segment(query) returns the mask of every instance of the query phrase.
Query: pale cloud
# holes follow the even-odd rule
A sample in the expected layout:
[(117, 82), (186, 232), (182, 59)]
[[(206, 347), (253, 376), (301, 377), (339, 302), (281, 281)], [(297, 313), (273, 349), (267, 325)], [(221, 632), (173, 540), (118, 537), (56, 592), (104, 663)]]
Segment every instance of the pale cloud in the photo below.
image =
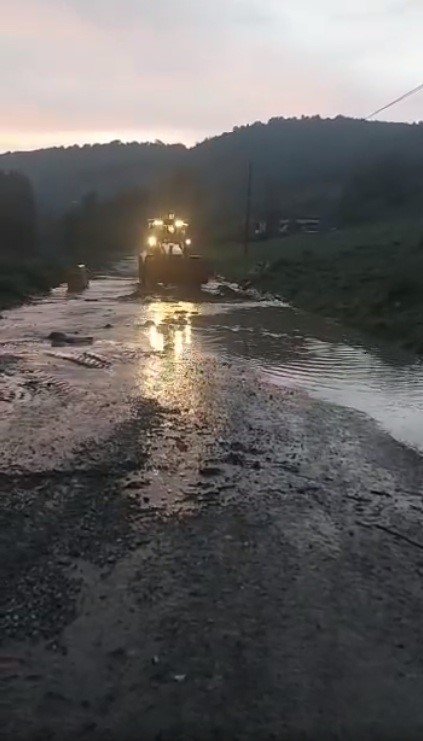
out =
[[(337, 0), (161, 0), (15, 0), (3, 9), (0, 36), (0, 73), (3, 108), (0, 123), (0, 149), (21, 148), (52, 144), (102, 140), (106, 138), (184, 140), (190, 143), (238, 124), (277, 115), (338, 114), (363, 116), (423, 80), (423, 55), (420, 36), (421, 5), (413, 0), (357, 0), (348, 3)], [(411, 100), (386, 114), (395, 119), (422, 119), (423, 96)]]

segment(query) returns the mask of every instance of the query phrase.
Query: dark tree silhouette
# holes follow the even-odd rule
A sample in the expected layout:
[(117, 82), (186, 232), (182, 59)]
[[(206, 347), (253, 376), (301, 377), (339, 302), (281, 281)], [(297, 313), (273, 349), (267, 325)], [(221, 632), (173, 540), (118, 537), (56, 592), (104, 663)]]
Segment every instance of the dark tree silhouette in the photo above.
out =
[(120, 253), (136, 252), (141, 243), (144, 225), (148, 217), (149, 195), (143, 188), (123, 192), (114, 198), (100, 201), (96, 192), (87, 193), (81, 200), (80, 204), (74, 206), (62, 219), (61, 237), (65, 255), (66, 261), (71, 263), (84, 262), (91, 266), (100, 265), (107, 259)]
[(36, 251), (36, 211), (32, 187), (28, 179), (21, 174), (14, 172), (0, 172), (0, 259), (4, 259), (16, 261), (23, 261), (34, 256)]
[[(105, 145), (59, 148), (23, 153), (11, 153), (0, 156), (0, 168), (19, 170), (33, 181), (43, 219), (70, 214), (65, 230), (67, 243), (76, 240), (76, 229), (84, 246), (99, 240), (97, 227), (94, 235), (89, 233), (88, 224), (98, 223), (100, 216), (107, 219), (102, 203), (114, 204), (111, 212), (120, 224), (118, 231), (122, 233), (121, 215), (125, 210), (122, 203), (117, 207), (115, 202), (130, 192), (150, 191), (152, 208), (180, 209), (215, 237), (242, 234), (244, 219), (247, 162), (253, 162), (253, 218), (262, 218), (269, 214), (297, 218), (303, 216), (320, 216), (328, 225), (337, 221), (372, 218), (402, 208), (410, 198), (416, 203), (423, 190), (423, 125), (368, 121), (344, 118), (325, 119), (315, 116), (298, 119), (274, 118), (266, 124), (258, 122), (207, 140), (190, 149), (180, 145), (122, 143), (118, 141)], [(82, 204), (81, 199), (95, 191), (97, 201)], [(104, 236), (108, 245), (112, 237)]]

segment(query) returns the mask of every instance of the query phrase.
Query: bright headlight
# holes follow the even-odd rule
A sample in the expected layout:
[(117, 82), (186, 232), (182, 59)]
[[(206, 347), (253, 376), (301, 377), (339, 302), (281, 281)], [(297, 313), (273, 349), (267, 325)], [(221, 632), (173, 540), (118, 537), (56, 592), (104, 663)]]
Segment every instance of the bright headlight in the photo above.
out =
[(185, 240), (185, 244), (188, 246), (190, 246), (192, 244), (192, 240), (188, 238), (188, 239)]
[(156, 236), (151, 235), (150, 237), (149, 235), (147, 242), (149, 247), (155, 247), (157, 244), (157, 240)]
[(179, 219), (178, 218), (175, 222), (175, 226), (178, 230), (179, 229), (184, 227), (184, 221)]

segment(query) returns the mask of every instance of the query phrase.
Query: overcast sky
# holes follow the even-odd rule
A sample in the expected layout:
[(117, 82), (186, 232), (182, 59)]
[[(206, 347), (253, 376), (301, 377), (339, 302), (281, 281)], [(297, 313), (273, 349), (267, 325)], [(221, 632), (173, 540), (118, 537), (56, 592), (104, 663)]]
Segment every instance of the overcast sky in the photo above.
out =
[[(0, 119), (0, 151), (64, 144), (104, 141), (112, 139), (182, 141), (190, 144), (239, 124), (281, 116), (319, 114), (323, 116), (346, 115), (362, 117), (423, 81), (423, 0), (0, 0), (0, 72), (3, 109)], [(380, 116), (386, 120), (423, 120), (423, 92)]]

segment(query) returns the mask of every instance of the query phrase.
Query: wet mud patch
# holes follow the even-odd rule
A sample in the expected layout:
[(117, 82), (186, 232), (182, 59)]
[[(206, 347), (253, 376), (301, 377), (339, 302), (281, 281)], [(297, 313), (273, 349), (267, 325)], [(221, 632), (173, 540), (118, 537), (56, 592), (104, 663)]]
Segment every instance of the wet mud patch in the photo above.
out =
[(139, 542), (140, 528), (145, 511), (145, 503), (120, 486), (121, 477), (131, 471), (141, 475), (148, 465), (152, 434), (158, 437), (165, 412), (154, 401), (142, 400), (136, 405), (133, 418), (117, 426), (112, 436), (100, 445), (95, 441), (88, 442), (78, 452), (68, 470), (42, 471), (18, 475), (3, 473), (0, 477), (0, 518), (1, 604), (0, 633), (5, 639), (49, 638), (61, 631), (75, 616), (76, 603), (82, 582), (77, 564), (88, 562), (107, 572), (121, 558)]

